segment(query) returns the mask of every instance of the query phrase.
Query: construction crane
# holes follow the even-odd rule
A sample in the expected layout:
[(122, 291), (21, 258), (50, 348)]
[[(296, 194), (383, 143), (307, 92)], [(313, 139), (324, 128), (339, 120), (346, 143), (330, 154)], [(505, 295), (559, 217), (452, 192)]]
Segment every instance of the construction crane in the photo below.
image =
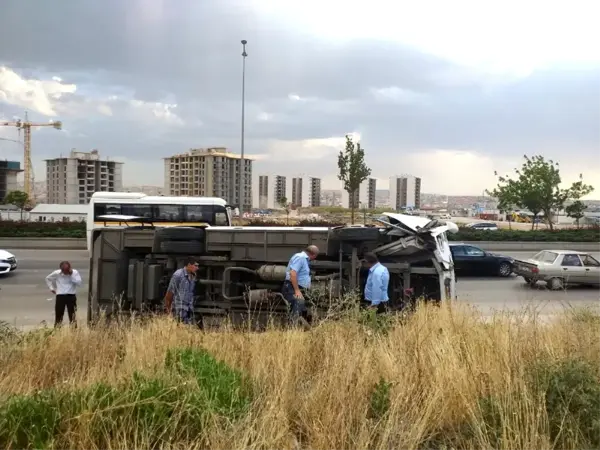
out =
[(34, 205), (34, 200), (33, 171), (31, 159), (31, 127), (52, 127), (58, 130), (62, 129), (62, 121), (51, 121), (47, 123), (35, 123), (29, 122), (27, 113), (25, 113), (25, 120), (19, 120), (8, 122), (0, 122), (0, 126), (16, 127), (19, 131), (23, 130), (24, 164), (24, 190), (28, 196), (30, 204)]

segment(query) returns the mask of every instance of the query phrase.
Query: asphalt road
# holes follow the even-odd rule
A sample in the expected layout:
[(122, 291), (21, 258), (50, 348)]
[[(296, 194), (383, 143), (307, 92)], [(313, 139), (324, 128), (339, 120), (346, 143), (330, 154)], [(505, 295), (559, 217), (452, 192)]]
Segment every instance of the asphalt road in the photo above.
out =
[[(60, 260), (68, 260), (81, 274), (84, 284), (78, 293), (78, 321), (85, 321), (87, 306), (87, 283), (89, 279), (89, 262), (86, 251), (78, 250), (30, 250), (6, 249), (17, 256), (19, 267), (15, 272), (0, 278), (0, 320), (8, 322), (20, 327), (29, 328), (45, 322), (52, 325), (54, 302), (45, 282), (45, 277), (53, 270), (58, 269)], [(510, 310), (517, 311), (523, 308), (534, 306), (543, 316), (549, 316), (561, 310), (567, 306), (600, 305), (600, 290), (596, 288), (580, 287), (570, 288), (566, 291), (549, 291), (543, 287), (531, 288), (520, 279), (513, 276), (507, 279), (495, 278), (461, 278), (457, 285), (459, 300), (471, 303), (488, 316), (495, 310)], [(514, 252), (507, 254), (516, 258), (527, 258), (534, 252)], [(592, 254), (599, 260), (600, 255)]]

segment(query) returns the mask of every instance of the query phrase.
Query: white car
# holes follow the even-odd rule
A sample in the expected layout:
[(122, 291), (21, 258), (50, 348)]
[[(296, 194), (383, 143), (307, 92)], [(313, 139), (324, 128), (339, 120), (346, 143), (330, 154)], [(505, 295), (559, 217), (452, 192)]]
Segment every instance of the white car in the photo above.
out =
[(6, 274), (13, 271), (17, 269), (18, 263), (16, 257), (8, 251), (0, 249), (0, 275)]

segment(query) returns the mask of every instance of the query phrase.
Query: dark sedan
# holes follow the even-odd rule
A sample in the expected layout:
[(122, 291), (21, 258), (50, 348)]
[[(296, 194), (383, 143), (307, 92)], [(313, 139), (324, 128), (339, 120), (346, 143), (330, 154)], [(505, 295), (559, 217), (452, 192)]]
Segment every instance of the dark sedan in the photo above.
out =
[(506, 277), (510, 276), (513, 270), (513, 258), (484, 251), (480, 248), (472, 245), (455, 243), (457, 244), (450, 244), (456, 275), (457, 277), (464, 276), (495, 276)]

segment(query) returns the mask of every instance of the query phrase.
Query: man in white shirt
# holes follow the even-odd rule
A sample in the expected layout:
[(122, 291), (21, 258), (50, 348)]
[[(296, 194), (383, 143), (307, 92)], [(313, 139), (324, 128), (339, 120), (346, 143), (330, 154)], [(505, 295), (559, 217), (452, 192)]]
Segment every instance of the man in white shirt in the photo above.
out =
[(46, 277), (46, 282), (51, 292), (56, 295), (55, 308), (55, 327), (61, 327), (66, 307), (68, 312), (69, 320), (72, 325), (76, 326), (76, 291), (77, 287), (81, 285), (82, 281), (81, 277), (78, 271), (72, 268), (68, 261), (64, 261), (59, 264), (60, 269), (53, 272)]

